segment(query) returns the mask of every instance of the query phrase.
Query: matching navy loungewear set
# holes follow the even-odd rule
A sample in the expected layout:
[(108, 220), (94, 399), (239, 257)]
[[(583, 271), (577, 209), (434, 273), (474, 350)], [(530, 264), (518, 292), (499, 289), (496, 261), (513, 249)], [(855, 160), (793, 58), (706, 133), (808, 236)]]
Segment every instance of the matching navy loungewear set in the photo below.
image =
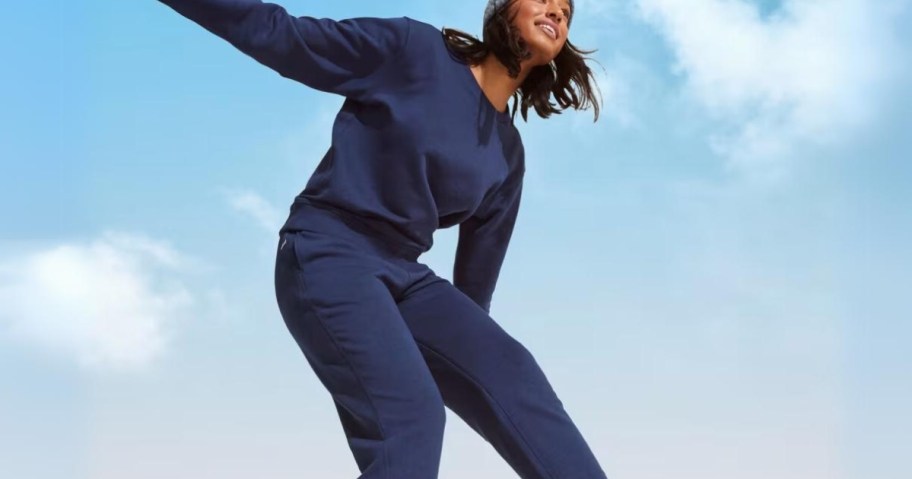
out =
[[(303, 190), (294, 200), (276, 246), (275, 288), (279, 309), (289, 330), (319, 379), (330, 393), (362, 479), (432, 479), (438, 476), (447, 406), (488, 442), (523, 479), (601, 479), (607, 477), (531, 353), (489, 316), (491, 300), (518, 213), (525, 167), (522, 140), (509, 115), (494, 108), (469, 69), (448, 50), (440, 29), (409, 17), (333, 19), (291, 15), (281, 6), (256, 0), (159, 0), (280, 75), (310, 87), (346, 97), (332, 128), (332, 143)], [(460, 225), (452, 283), (416, 260), (431, 247), (434, 230)]]

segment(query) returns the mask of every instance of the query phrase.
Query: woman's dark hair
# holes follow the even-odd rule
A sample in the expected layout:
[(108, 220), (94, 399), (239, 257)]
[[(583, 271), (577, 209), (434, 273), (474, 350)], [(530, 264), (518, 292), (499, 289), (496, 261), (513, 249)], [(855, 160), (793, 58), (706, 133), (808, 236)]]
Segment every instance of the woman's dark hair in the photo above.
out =
[[(543, 118), (547, 118), (572, 106), (576, 109), (585, 109), (591, 104), (595, 110), (594, 122), (598, 120), (599, 106), (593, 94), (593, 85), (597, 89), (595, 79), (582, 54), (589, 54), (598, 50), (579, 50), (567, 39), (562, 49), (551, 63), (533, 68), (518, 90), (513, 95), (513, 110), (511, 115), (515, 118), (517, 107), (520, 103), (523, 120), (528, 121), (527, 114), (530, 105)], [(445, 27), (441, 29), (448, 48), (460, 61), (474, 65), (479, 64), (489, 53), (493, 53), (506, 67), (510, 76), (515, 79), (519, 73), (521, 60), (532, 57), (517, 29), (512, 23), (515, 15), (508, 18), (507, 12), (512, 0), (498, 9), (484, 26), (482, 42), (472, 35), (455, 29)], [(549, 101), (552, 94), (560, 107)], [(580, 93), (571, 88), (571, 83), (575, 83)]]

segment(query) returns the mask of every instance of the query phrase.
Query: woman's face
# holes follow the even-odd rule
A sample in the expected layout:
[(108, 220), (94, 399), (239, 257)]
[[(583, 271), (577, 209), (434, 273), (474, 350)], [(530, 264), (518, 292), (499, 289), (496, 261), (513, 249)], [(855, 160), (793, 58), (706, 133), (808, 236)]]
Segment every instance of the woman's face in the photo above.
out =
[[(514, 0), (510, 7), (516, 15), (514, 23), (518, 30), (520, 35), (526, 42), (533, 56), (529, 61), (536, 65), (544, 65), (550, 63), (558, 54), (565, 44), (568, 34), (568, 19), (571, 11), (569, 0)], [(555, 29), (553, 39), (544, 25), (549, 24)]]

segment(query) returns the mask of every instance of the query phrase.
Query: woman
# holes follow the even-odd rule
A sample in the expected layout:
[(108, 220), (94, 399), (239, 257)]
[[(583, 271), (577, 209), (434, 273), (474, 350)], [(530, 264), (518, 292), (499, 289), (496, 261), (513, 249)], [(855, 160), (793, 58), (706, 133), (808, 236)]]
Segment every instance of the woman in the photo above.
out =
[[(316, 89), (346, 97), (333, 126), (331, 145), (295, 202), (279, 236), (275, 274), (276, 297), (285, 324), (331, 397), (363, 479), (428, 479), (437, 477), (442, 448), (446, 405), (489, 442), (523, 479), (598, 479), (606, 476), (530, 352), (490, 317), (491, 300), (519, 209), (525, 166), (523, 144), (513, 121), (520, 99), (524, 120), (531, 105), (543, 117), (560, 112), (547, 100), (553, 94), (562, 107), (582, 107), (591, 100), (590, 71), (567, 39), (573, 4), (570, 0), (490, 0), (484, 14), (484, 43), (458, 31), (438, 28), (410, 17), (331, 19), (291, 16), (279, 5), (252, 0), (160, 0), (282, 76)], [(452, 284), (416, 259), (431, 248), (433, 231), (460, 225)], [(568, 84), (576, 82), (584, 94), (582, 102)], [(510, 96), (516, 97), (512, 116), (505, 107)]]

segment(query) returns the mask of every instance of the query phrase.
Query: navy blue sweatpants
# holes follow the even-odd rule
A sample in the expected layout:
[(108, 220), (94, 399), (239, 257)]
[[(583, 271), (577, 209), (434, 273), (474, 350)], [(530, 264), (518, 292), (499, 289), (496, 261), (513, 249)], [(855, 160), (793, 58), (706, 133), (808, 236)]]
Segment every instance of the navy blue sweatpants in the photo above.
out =
[(607, 477), (530, 352), (467, 296), (417, 260), (420, 252), (359, 218), (307, 204), (295, 213), (299, 228), (283, 227), (277, 248), (275, 283), (277, 300), (283, 320), (317, 376), (330, 393), (363, 479), (435, 479), (438, 475), (445, 425), (445, 405), (490, 443), (522, 479), (603, 479)]

